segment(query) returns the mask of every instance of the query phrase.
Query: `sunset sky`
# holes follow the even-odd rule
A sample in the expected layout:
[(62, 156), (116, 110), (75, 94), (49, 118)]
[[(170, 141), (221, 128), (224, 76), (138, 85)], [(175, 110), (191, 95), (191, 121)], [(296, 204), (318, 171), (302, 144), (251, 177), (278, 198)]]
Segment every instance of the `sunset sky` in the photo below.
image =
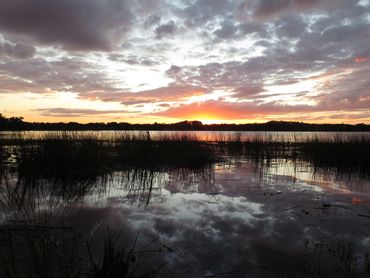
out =
[(283, 120), (336, 123), (370, 123), (370, 0), (76, 0), (0, 0), (0, 113), (8, 117), (22, 116), (28, 121), (129, 122), (133, 123), (154, 122), (176, 122), (184, 120), (200, 120), (206, 123), (232, 122), (241, 123)]

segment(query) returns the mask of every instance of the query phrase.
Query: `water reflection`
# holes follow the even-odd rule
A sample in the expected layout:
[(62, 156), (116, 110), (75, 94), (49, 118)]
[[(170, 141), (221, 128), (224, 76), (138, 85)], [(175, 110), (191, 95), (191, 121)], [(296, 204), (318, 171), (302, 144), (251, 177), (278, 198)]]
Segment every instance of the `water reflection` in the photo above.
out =
[[(175, 251), (165, 255), (160, 259), (169, 261), (164, 273), (170, 277), (199, 277), (221, 273), (228, 273), (228, 277), (283, 277), (315, 277), (320, 276), (345, 277), (356, 272), (365, 275), (370, 240), (368, 232), (369, 219), (358, 215), (368, 215), (369, 195), (360, 193), (350, 194), (345, 191), (326, 190), (320, 183), (315, 185), (296, 179), (296, 183), (281, 182), (277, 187), (273, 187), (271, 182), (261, 183), (258, 176), (249, 168), (230, 167), (223, 171), (219, 165), (207, 181), (207, 176), (201, 175), (196, 178), (191, 175), (183, 181), (166, 173), (161, 193), (156, 200), (139, 208), (127, 203), (124, 195), (116, 194), (109, 196), (105, 207), (98, 209), (90, 204), (84, 205), (81, 211), (83, 219), (89, 223), (99, 223), (124, 232), (123, 245), (130, 243), (136, 233), (140, 230), (145, 240), (162, 242)], [(354, 205), (352, 200), (354, 196), (362, 203)], [(97, 237), (104, 237), (97, 232)]]
[[(91, 264), (86, 246), (88, 241), (92, 254), (104, 254), (103, 243), (106, 238), (106, 226), (114, 233), (122, 232), (115, 245), (130, 248), (140, 232), (136, 248), (140, 250), (150, 243), (161, 247), (166, 246), (166, 251), (147, 257), (141, 273), (145, 273), (167, 261), (161, 272), (164, 277), (237, 277), (366, 277), (370, 271), (370, 240), (369, 181), (366, 176), (330, 168), (317, 168), (308, 161), (288, 159), (251, 159), (241, 156), (235, 156), (226, 161), (216, 163), (197, 169), (180, 169), (162, 170), (147, 168), (133, 168), (91, 176), (77, 175), (39, 176), (15, 171), (5, 166), (0, 193), (1, 223), (0, 230), (1, 258), (12, 259), (11, 253), (15, 250), (22, 260), (15, 262), (4, 262), (9, 272), (16, 266), (23, 265), (18, 271), (29, 273), (30, 269), (36, 273), (32, 277), (53, 277), (60, 269), (79, 270), (77, 276), (83, 276)], [(33, 265), (28, 255), (31, 250), (37, 263), (46, 269), (45, 273), (37, 273), (41, 268)], [(63, 268), (45, 259), (53, 257), (68, 262)]]

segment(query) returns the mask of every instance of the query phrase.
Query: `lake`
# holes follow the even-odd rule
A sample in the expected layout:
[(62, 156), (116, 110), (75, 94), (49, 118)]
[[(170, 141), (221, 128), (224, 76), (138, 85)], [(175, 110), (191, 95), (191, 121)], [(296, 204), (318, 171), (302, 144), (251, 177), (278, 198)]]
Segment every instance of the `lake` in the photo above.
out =
[[(255, 145), (233, 146), (224, 151), (217, 150), (218, 158), (199, 167), (188, 166), (170, 167), (164, 162), (165, 167), (140, 167), (133, 163), (119, 169), (110, 165), (108, 170), (94, 174), (75, 163), (72, 170), (63, 164), (56, 165), (58, 173), (35, 175), (35, 169), (47, 169), (53, 162), (52, 158), (46, 162), (33, 157), (24, 169), (22, 151), (40, 147), (20, 144), (14, 140), (41, 140), (48, 132), (1, 132), (0, 139), (3, 143), (3, 163), (1, 175), (0, 220), (0, 240), (3, 262), (0, 270), (3, 276), (16, 266), (21, 273), (20, 277), (26, 277), (26, 271), (33, 277), (42, 277), (36, 271), (43, 265), (45, 277), (62, 277), (62, 270), (78, 269), (77, 277), (84, 277), (98, 269), (104, 269), (104, 259), (114, 261), (114, 255), (107, 256), (110, 242), (117, 252), (124, 247), (129, 257), (129, 277), (255, 277), (368, 277), (370, 270), (370, 198), (369, 157), (361, 157), (361, 163), (347, 165), (344, 161), (356, 161), (349, 156), (338, 164), (327, 158), (308, 158), (306, 153), (299, 155), (301, 144), (281, 153), (281, 145), (271, 145), (272, 155), (248, 153), (244, 148), (256, 148)], [(286, 132), (271, 133), (241, 132), (191, 132), (187, 135), (195, 140), (217, 142), (235, 140), (242, 142), (252, 141), (294, 143), (310, 140), (334, 141), (341, 136), (340, 146), (344, 151), (352, 148), (354, 138), (370, 138), (368, 133), (308, 133)], [(73, 132), (79, 136), (106, 140), (121, 137), (123, 132)], [(161, 140), (162, 132), (149, 132), (150, 142)], [(368, 151), (369, 139), (362, 139), (361, 151)], [(200, 159), (205, 145), (201, 145), (194, 159)], [(165, 132), (173, 138), (185, 132)], [(147, 132), (135, 132), (141, 136), (147, 136)], [(34, 256), (37, 260), (28, 262), (30, 256)], [(333, 148), (332, 157), (339, 155)], [(165, 154), (163, 148), (156, 155)], [(145, 153), (140, 153), (140, 158), (145, 159)]]

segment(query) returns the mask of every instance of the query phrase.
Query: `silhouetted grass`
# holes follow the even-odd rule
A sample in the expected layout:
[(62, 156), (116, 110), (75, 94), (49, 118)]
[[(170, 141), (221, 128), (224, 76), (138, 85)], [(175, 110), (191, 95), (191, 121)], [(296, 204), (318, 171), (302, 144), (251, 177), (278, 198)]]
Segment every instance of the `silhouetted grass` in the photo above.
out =
[(91, 240), (87, 234), (79, 234), (77, 228), (60, 225), (44, 224), (20, 222), (1, 226), (0, 229), (0, 277), (13, 278), (62, 278), (81, 277), (102, 278), (159, 277), (158, 274), (164, 263), (160, 263), (154, 266), (150, 265), (148, 270), (143, 270), (143, 265), (147, 263), (147, 257), (156, 253), (168, 252), (171, 250), (162, 245), (153, 243), (141, 249), (136, 249), (136, 239), (131, 248), (126, 249), (122, 247), (117, 247), (117, 236), (112, 235), (108, 229), (107, 237), (104, 241), (104, 248), (102, 252), (95, 253), (91, 250), (89, 241)]
[(351, 170), (354, 172), (363, 172), (370, 173), (370, 137), (360, 136), (349, 139), (339, 135), (337, 135), (332, 138), (322, 139), (314, 138), (303, 143), (299, 146), (302, 155), (302, 159), (309, 161), (317, 168), (323, 168), (332, 167), (345, 170)]
[(49, 176), (56, 177), (60, 176), (64, 177), (69, 176), (73, 178), (94, 176), (109, 173), (113, 170), (132, 168), (169, 169), (174, 168), (199, 168), (214, 162), (216, 158), (213, 151), (207, 143), (196, 140), (188, 135), (180, 136), (165, 135), (157, 140), (152, 140), (147, 133), (131, 134), (127, 133), (118, 138), (100, 140), (89, 136), (83, 136), (64, 132), (47, 134), (43, 137), (34, 139), (30, 138), (25, 140), (19, 139), (7, 143), (13, 144), (17, 170), (20, 176), (36, 176), (45, 177)]
[(338, 172), (345, 171), (343, 172), (356, 174), (360, 173), (366, 176), (370, 177), (370, 136), (361, 135), (351, 136), (336, 133), (329, 137), (310, 136), (305, 139), (295, 140), (290, 140), (275, 138), (271, 141), (268, 137), (257, 135), (244, 141), (238, 136), (228, 141), (220, 143), (221, 147), (221, 152), (231, 156), (246, 157), (263, 167), (269, 167), (270, 163), (277, 161), (292, 161), (296, 163), (302, 162), (307, 162), (315, 169), (332, 169)]
[(136, 249), (136, 245), (139, 238), (140, 232), (130, 248), (117, 248), (117, 242), (121, 234), (112, 235), (108, 226), (107, 229), (107, 236), (104, 242), (104, 248), (102, 254), (99, 254), (100, 262), (96, 259), (90, 247), (89, 241), (87, 243), (87, 247), (90, 261), (89, 262), (89, 268), (88, 277), (105, 278), (105, 277), (114, 278), (145, 277), (160, 277), (159, 274), (161, 269), (166, 263), (160, 264), (146, 271), (142, 270), (143, 266), (146, 262), (147, 256), (152, 256), (156, 253), (171, 252), (171, 249), (162, 244), (155, 246), (151, 243), (140, 249)]
[(144, 168), (159, 171), (183, 168), (194, 169), (200, 169), (217, 162), (240, 157), (254, 161), (263, 167), (267, 167), (275, 161), (289, 160), (294, 162), (303, 161), (310, 163), (314, 168), (331, 168), (339, 170), (370, 173), (370, 136), (348, 136), (344, 134), (335, 134), (331, 137), (309, 136), (305, 139), (287, 138), (263, 134), (245, 137), (240, 133), (225, 136), (213, 137), (213, 141), (205, 141), (191, 133), (166, 133), (158, 134), (154, 137), (148, 132), (122, 132), (111, 137), (88, 133), (84, 134), (71, 132), (54, 132), (26, 138), (16, 138), (0, 140), (0, 147), (1, 169), (4, 169), (6, 156), (3, 148), (8, 148), (14, 161), (15, 168), (20, 177), (58, 177), (69, 178), (73, 180), (94, 178), (119, 170)]
[[(65, 196), (60, 196), (54, 191), (57, 185), (41, 179), (32, 186), (6, 179), (2, 184), (0, 192), (0, 277), (22, 278), (87, 277), (148, 277), (158, 270), (158, 265), (150, 266), (151, 271), (147, 273), (137, 271), (137, 266), (146, 263), (141, 253), (148, 253), (148, 250), (134, 250), (135, 245), (130, 249), (117, 248), (114, 235), (112, 238), (109, 232), (105, 244), (104, 252), (98, 252), (92, 258), (91, 251), (88, 247), (95, 229), (88, 231), (80, 225), (79, 213), (73, 215), (73, 211), (79, 212), (78, 202), (73, 202), (83, 193), (96, 187), (92, 185), (87, 186), (74, 184), (76, 188), (71, 187), (69, 194), (70, 199), (65, 200)], [(156, 253), (159, 249), (152, 248), (149, 253)], [(100, 240), (95, 240), (97, 245)], [(134, 276), (139, 273), (143, 275)]]

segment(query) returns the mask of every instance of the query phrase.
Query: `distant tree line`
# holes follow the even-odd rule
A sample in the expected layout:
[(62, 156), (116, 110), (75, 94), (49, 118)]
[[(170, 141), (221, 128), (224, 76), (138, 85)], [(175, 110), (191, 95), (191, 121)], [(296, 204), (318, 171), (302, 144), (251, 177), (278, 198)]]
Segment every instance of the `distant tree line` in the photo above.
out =
[(0, 113), (0, 130), (6, 131), (19, 130), (48, 130), (50, 131), (57, 130), (139, 130), (176, 131), (195, 131), (199, 130), (208, 131), (357, 131), (370, 131), (370, 125), (362, 124), (351, 125), (349, 124), (312, 124), (300, 122), (282, 121), (271, 121), (264, 123), (238, 124), (203, 124), (199, 121), (183, 121), (171, 124), (156, 123), (150, 124), (132, 124), (124, 122), (92, 123), (88, 123), (84, 124), (76, 122), (70, 122), (66, 123), (62, 122), (55, 123), (41, 122), (27, 122), (23, 120), (23, 117), (13, 117), (7, 118)]

